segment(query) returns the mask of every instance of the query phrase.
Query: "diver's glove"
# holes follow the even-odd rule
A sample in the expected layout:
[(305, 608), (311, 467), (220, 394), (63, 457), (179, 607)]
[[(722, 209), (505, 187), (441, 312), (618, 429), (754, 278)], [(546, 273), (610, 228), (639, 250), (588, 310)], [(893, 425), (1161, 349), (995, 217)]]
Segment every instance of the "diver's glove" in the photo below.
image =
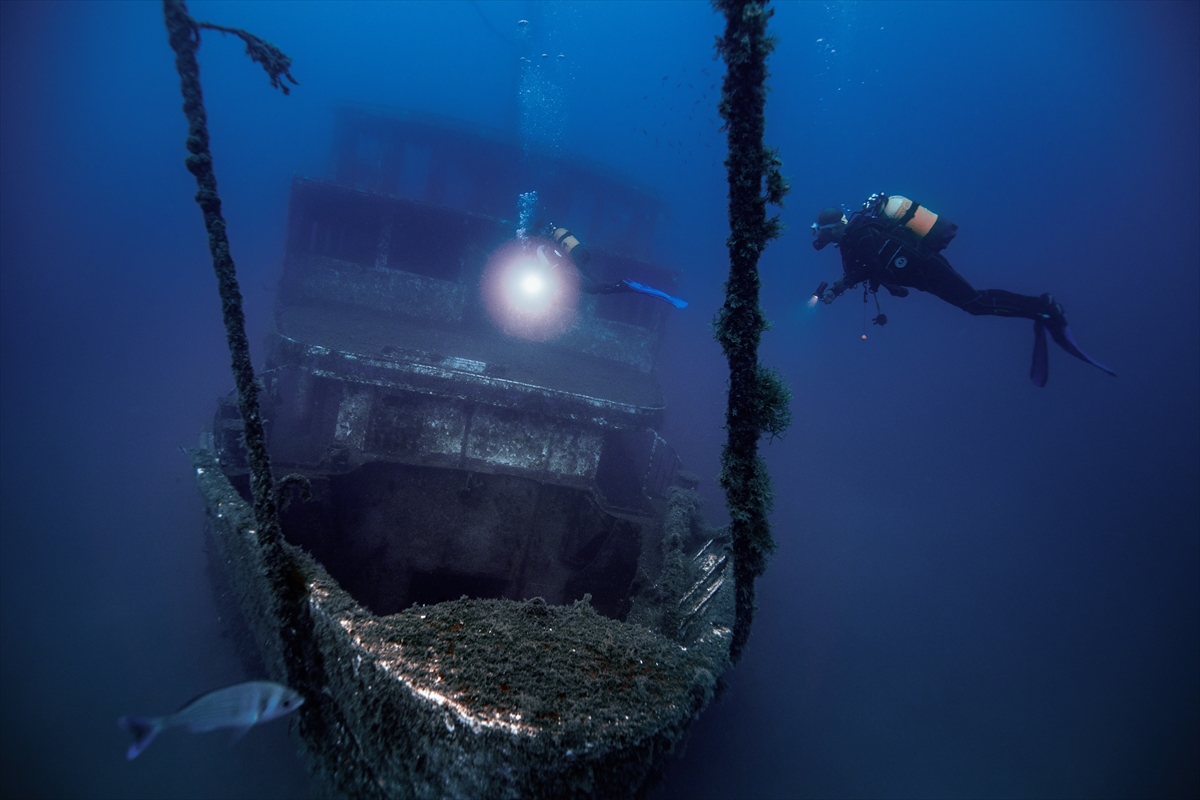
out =
[(822, 303), (829, 305), (838, 297), (846, 291), (846, 286), (843, 279), (839, 278), (834, 282), (833, 286), (826, 290), (822, 295), (820, 299)]

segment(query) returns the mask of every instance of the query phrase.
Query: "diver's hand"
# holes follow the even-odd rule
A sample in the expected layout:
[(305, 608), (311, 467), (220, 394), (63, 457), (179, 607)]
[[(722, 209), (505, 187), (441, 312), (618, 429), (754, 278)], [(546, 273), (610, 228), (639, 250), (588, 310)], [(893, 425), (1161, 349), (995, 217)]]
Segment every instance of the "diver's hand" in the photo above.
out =
[(843, 278), (838, 278), (831, 287), (824, 292), (820, 299), (822, 303), (829, 305), (838, 297), (845, 292), (846, 288)]

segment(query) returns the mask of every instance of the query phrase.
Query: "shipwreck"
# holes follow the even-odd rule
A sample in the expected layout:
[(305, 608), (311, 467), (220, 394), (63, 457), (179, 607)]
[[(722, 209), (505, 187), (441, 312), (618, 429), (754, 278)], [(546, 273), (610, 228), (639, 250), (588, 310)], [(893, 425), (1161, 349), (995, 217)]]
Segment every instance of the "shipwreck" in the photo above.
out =
[[(557, 335), (522, 339), (498, 322), (481, 288), (497, 254), (525, 235), (517, 198), (534, 186), (544, 216), (568, 226), (592, 251), (588, 270), (599, 283), (630, 279), (670, 290), (677, 276), (650, 261), (650, 244), (665, 207), (638, 183), (585, 160), (529, 151), (507, 136), (463, 123), (376, 108), (354, 107), (339, 111), (327, 175), (295, 178), (291, 188), (286, 247), (261, 382), (262, 419), (279, 490), (283, 534), (311, 625), (301, 645), (320, 673), (321, 722), (301, 726), (302, 747), (320, 787), (331, 795), (362, 797), (622, 797), (639, 795), (662, 770), (664, 760), (711, 698), (728, 661), (735, 610), (729, 538), (702, 518), (696, 484), (660, 433), (665, 408), (654, 370), (671, 306), (641, 293), (580, 294)], [(218, 607), (254, 675), (285, 679), (283, 627), (256, 528), (239, 408), (229, 396), (219, 400), (212, 427), (190, 457), (207, 513), (206, 538)]]

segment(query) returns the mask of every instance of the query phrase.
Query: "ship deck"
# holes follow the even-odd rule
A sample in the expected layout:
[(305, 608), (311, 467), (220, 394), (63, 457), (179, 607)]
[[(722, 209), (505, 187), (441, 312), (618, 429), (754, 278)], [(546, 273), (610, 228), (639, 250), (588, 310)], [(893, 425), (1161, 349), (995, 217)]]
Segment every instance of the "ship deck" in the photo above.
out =
[(463, 330), (410, 319), (395, 319), (381, 313), (312, 304), (283, 306), (276, 314), (277, 332), (304, 345), (316, 345), (377, 360), (418, 364), (511, 382), (643, 409), (660, 409), (663, 405), (662, 394), (653, 376), (623, 364), (542, 343), (530, 343), (484, 331)]

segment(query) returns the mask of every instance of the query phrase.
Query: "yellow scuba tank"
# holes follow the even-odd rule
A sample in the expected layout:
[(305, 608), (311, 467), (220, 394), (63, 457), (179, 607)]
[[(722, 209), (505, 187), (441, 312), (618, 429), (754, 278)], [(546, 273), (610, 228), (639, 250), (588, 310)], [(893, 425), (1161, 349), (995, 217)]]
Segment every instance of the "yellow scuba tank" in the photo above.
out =
[(550, 226), (550, 237), (566, 254), (571, 256), (577, 266), (582, 267), (586, 265), (590, 258), (590, 251), (582, 245), (578, 238), (567, 229), (562, 227)]
[(925, 247), (934, 253), (939, 252), (946, 247), (956, 234), (957, 226), (917, 203), (901, 195), (888, 196), (882, 207), (882, 215), (893, 220), (914, 233)]
[(894, 220), (903, 220), (910, 209), (916, 206), (914, 212), (903, 224), (919, 236), (924, 237), (932, 228), (938, 219), (938, 215), (902, 196), (889, 196), (883, 210), (884, 215)]

